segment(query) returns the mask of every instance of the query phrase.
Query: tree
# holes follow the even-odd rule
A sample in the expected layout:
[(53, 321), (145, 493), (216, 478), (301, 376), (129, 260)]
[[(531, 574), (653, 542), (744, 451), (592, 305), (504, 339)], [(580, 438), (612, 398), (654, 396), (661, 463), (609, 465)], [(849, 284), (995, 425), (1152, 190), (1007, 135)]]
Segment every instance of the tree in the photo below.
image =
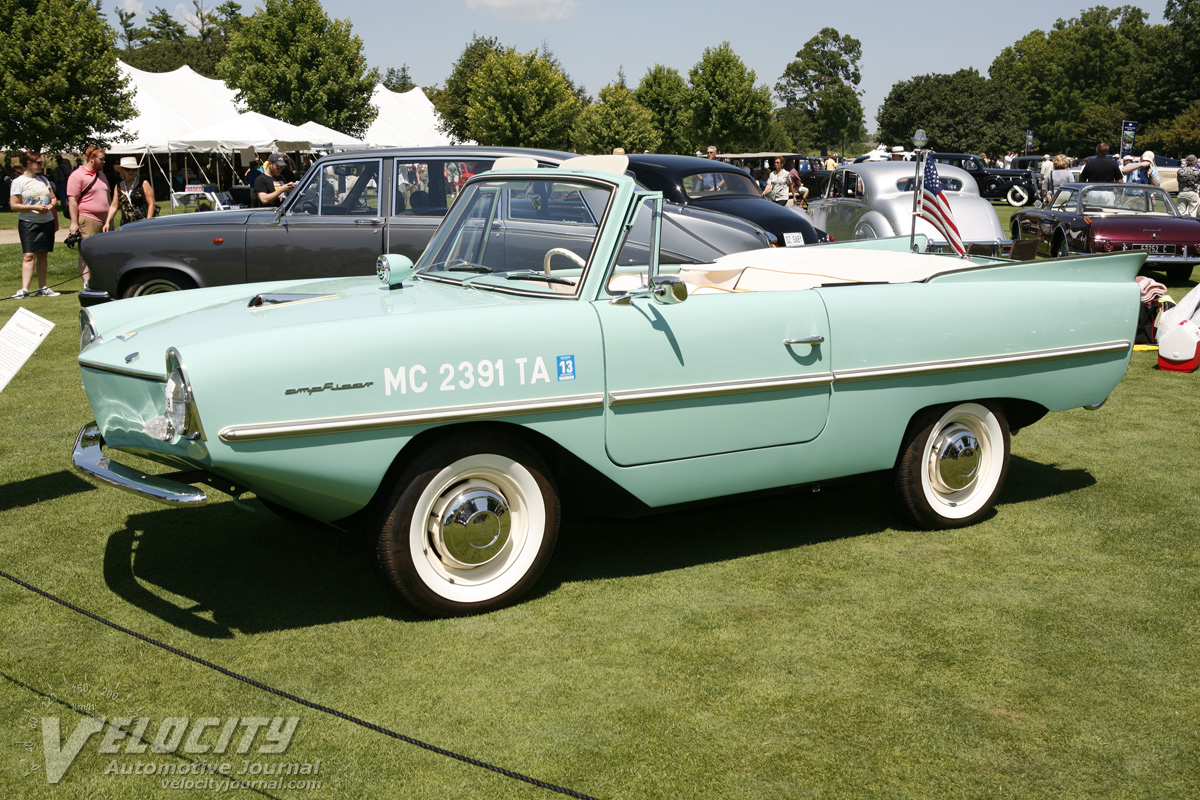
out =
[(490, 54), (504, 52), (496, 38), (473, 35), (472, 40), (465, 47), (459, 58), (454, 64), (443, 88), (435, 94), (433, 101), (441, 120), (440, 129), (453, 140), (460, 141), (470, 139), (469, 131), (468, 109), (471, 97), (470, 83), (483, 62)]
[(681, 154), (694, 152), (695, 145), (690, 136), (691, 125), (689, 106), (689, 87), (678, 71), (672, 68), (657, 64), (649, 69), (633, 93), (635, 100), (651, 112), (654, 124), (661, 136), (659, 147), (662, 152)]
[(841, 36), (835, 28), (826, 27), (810, 40), (796, 54), (796, 59), (787, 66), (775, 88), (777, 95), (787, 108), (800, 110), (808, 117), (808, 133), (824, 150), (834, 145), (844, 150), (847, 144), (860, 142), (865, 136), (862, 108), (857, 87), (861, 79), (858, 63), (862, 56), (861, 42), (849, 36)]
[(975, 153), (984, 152), (993, 153), (1015, 147), (1024, 140), (1023, 116), (1012, 106), (1007, 92), (993, 80), (986, 79), (973, 69), (964, 69), (955, 73), (922, 75), (894, 84), (879, 111), (877, 139), (882, 143), (907, 145), (916, 129), (924, 129), (929, 137), (930, 147), (944, 151)]
[(230, 0), (213, 10), (208, 9), (201, 0), (192, 0), (193, 13), (188, 16), (188, 23), (198, 31), (196, 37), (187, 33), (187, 27), (169, 18), (161, 8), (156, 11), (157, 30), (134, 27), (135, 14), (118, 10), (126, 47), (119, 55), (130, 66), (149, 72), (163, 72), (172, 71), (185, 65), (202, 75), (212, 78), (219, 77), (217, 65), (226, 54), (229, 34), (240, 26), (240, 5)]
[(756, 76), (754, 70), (748, 70), (726, 41), (719, 46), (705, 49), (700, 60), (689, 72), (689, 108), (693, 126), (693, 140), (702, 145), (712, 144), (723, 150), (757, 150), (765, 139), (772, 109), (769, 89), (765, 85), (755, 86)]
[[(1160, 69), (1170, 53), (1166, 33), (1145, 24), (1146, 12), (1130, 5), (1114, 9), (1099, 6), (1083, 11), (1078, 19), (1058, 20), (1049, 32), (1034, 31), (1000, 53), (991, 66), (989, 76), (1015, 102), (1024, 115), (1028, 126), (1050, 149), (1074, 154), (1092, 152), (1096, 144), (1094, 122), (1097, 117), (1110, 113), (1103, 110), (1117, 108), (1123, 117), (1146, 124), (1182, 108), (1169, 90), (1171, 70)], [(1115, 139), (1119, 132), (1119, 122), (1104, 138)]]
[(1158, 152), (1178, 156), (1200, 152), (1200, 101), (1195, 101), (1188, 106), (1182, 114), (1151, 127), (1139, 136), (1144, 145)]
[(403, 64), (398, 70), (394, 68), (388, 68), (384, 77), (381, 82), (386, 88), (392, 91), (401, 93), (410, 91), (417, 86), (411, 79), (407, 64)]
[(645, 152), (657, 152), (661, 142), (661, 136), (650, 110), (639, 104), (625, 83), (624, 75), (620, 74), (618, 83), (611, 84), (601, 89), (598, 102), (584, 109), (573, 129), (572, 138), (581, 152), (590, 153), (609, 153), (616, 147)]
[(184, 25), (175, 20), (164, 8), (158, 7), (147, 19), (147, 27), (151, 40), (171, 42), (181, 41), (187, 35), (187, 30)]
[(118, 8), (117, 13), (121, 30), (120, 39), (124, 41), (126, 50), (132, 49), (148, 38), (149, 34), (145, 28), (138, 27), (134, 22), (137, 13)]
[(361, 39), (352, 33), (349, 21), (329, 19), (318, 0), (265, 0), (262, 10), (243, 20), (240, 30), (232, 35), (226, 56), (219, 64), (220, 76), (237, 91), (237, 97), (251, 109), (296, 124), (313, 121), (357, 136), (365, 132), (377, 113), (369, 102), (379, 74), (366, 67)]
[(39, 150), (79, 149), (87, 141), (114, 142), (122, 122), (134, 116), (131, 93), (117, 65), (116, 32), (100, 17), (99, 4), (90, 0), (0, 0), (0, 19), (5, 20), (5, 33), (0, 38), (0, 94), (6, 102), (0, 104), (0, 140), (13, 146)]
[(535, 147), (565, 149), (569, 148), (571, 127), (582, 108), (570, 82), (562, 72), (535, 51), (523, 54), (512, 48), (487, 54), (466, 89), (469, 100), (467, 109), (468, 137), (486, 145)]

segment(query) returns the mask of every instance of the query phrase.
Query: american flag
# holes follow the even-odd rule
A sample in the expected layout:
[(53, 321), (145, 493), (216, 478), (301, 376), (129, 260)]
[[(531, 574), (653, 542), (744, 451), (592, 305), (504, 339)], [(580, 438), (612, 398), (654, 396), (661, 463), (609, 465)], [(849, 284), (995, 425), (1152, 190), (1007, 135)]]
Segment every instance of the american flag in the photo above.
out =
[(944, 193), (934, 160), (926, 156), (918, 216), (926, 220), (940, 232), (959, 255), (965, 255), (965, 249), (959, 232), (955, 224), (949, 200)]

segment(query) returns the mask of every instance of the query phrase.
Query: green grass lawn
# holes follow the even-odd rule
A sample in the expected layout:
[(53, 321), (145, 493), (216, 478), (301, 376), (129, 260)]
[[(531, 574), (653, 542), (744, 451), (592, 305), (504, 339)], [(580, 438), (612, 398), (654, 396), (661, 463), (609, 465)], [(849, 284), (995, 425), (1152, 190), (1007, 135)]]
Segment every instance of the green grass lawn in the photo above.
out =
[[(995, 514), (970, 529), (935, 533), (898, 528), (870, 478), (771, 499), (731, 503), (633, 521), (590, 519), (566, 509), (560, 547), (538, 590), (520, 605), (481, 617), (427, 622), (412, 616), (382, 588), (363, 549), (347, 537), (283, 522), (250, 500), (251, 514), (224, 500), (196, 510), (171, 509), (83, 482), (68, 467), (72, 437), (90, 418), (76, 368), (78, 304), (67, 295), (21, 303), (58, 326), (0, 396), (0, 568), (128, 627), (282, 689), (414, 737), (602, 798), (988, 798), (1156, 800), (1200, 797), (1200, 566), (1196, 500), (1200, 477), (1200, 376), (1159, 372), (1154, 353), (1135, 352), (1127, 375), (1103, 409), (1054, 414), (1014, 437), (1010, 475)], [(158, 776), (105, 774), (141, 762), (176, 763), (171, 755), (103, 753), (97, 734), (56, 787), (29, 769), (42, 761), (40, 717), (60, 717), (65, 738), (86, 714), (149, 717), (148, 737), (168, 718), (299, 716), (295, 737), (285, 756), (213, 755), (215, 761), (321, 762), (319, 790), (265, 789), (267, 797), (536, 798), (548, 792), (408, 745), (282, 700), (128, 637), (0, 579), (0, 798), (173, 798), (213, 794), (164, 789)], [(52, 257), (52, 283), (75, 276), (74, 252), (59, 247)], [(3, 245), (0, 256), (8, 287), (20, 258), (17, 245)], [(19, 304), (0, 300), (0, 325)], [(1177, 300), (1192, 284), (1171, 287)]]

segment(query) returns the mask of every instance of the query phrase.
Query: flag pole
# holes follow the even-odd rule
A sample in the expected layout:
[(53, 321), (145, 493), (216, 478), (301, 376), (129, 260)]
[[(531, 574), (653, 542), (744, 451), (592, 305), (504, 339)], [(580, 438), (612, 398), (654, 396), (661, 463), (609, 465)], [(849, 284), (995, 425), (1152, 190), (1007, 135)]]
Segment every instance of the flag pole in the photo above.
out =
[(910, 252), (916, 252), (915, 237), (915, 226), (918, 215), (918, 204), (923, 181), (923, 172), (924, 146), (928, 140), (923, 129), (918, 129), (915, 133), (912, 140), (917, 152), (916, 167), (913, 186), (913, 197), (912, 220), (910, 232)]

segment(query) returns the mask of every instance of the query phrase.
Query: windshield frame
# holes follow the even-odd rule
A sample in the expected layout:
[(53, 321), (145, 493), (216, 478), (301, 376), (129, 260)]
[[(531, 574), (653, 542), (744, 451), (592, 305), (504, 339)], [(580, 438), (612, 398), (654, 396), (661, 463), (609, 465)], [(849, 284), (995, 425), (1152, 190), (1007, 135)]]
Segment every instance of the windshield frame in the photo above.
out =
[[(568, 172), (556, 174), (551, 170), (542, 170), (538, 173), (520, 172), (482, 173), (471, 178), (461, 190), (416, 264), (414, 277), (423, 281), (464, 286), (507, 294), (574, 301), (581, 297), (586, 283), (602, 250), (606, 227), (619, 193), (617, 184), (597, 177)], [(514, 186), (549, 182), (552, 193), (565, 184), (569, 191), (581, 189), (602, 190), (608, 194), (603, 208), (598, 208), (583, 195), (581, 201), (596, 223), (585, 264), (582, 269), (560, 255), (554, 263), (570, 271), (579, 270), (570, 276), (574, 286), (548, 283), (542, 290), (528, 288), (528, 281), (511, 281), (505, 276), (526, 273), (525, 269), (488, 272), (451, 272), (434, 268), (434, 256), (444, 253), (452, 237), (458, 237), (476, 197), (485, 192), (494, 192), (497, 196), (493, 213), (499, 212), (505, 224), (529, 222), (511, 215), (511, 193), (504, 191)], [(528, 268), (540, 272), (543, 265), (539, 263)], [(558, 221), (548, 220), (542, 224), (551, 225)]]

